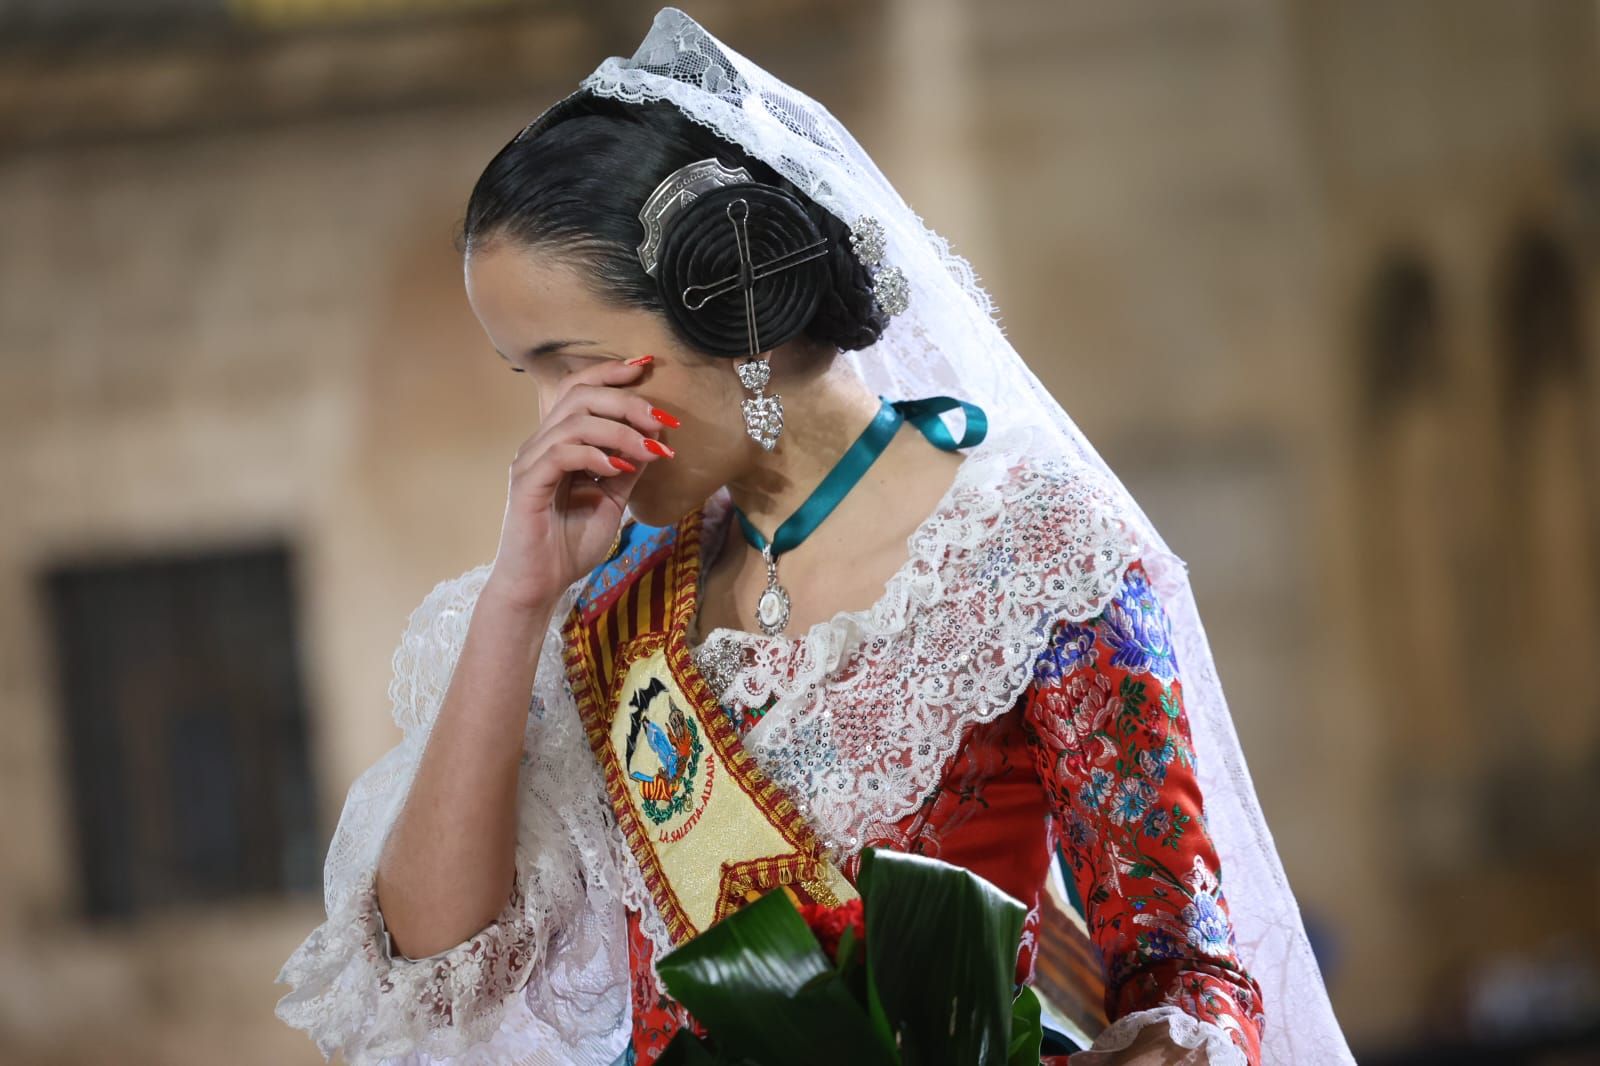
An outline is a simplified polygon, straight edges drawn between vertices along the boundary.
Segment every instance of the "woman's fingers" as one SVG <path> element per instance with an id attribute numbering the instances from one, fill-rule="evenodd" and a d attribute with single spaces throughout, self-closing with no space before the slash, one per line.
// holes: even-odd
<path id="1" fill-rule="evenodd" d="M 636 464 L 646 463 L 671 455 L 670 449 L 624 422 L 594 414 L 574 413 L 551 425 L 545 434 L 547 447 L 566 442 L 578 442 L 605 448 Z"/>
<path id="2" fill-rule="evenodd" d="M 656 435 L 667 425 L 652 413 L 655 409 L 648 399 L 626 389 L 603 385 L 579 384 L 569 388 L 544 417 L 549 421 L 554 422 L 575 414 L 597 415 L 626 423 L 643 434 Z"/>
<path id="3" fill-rule="evenodd" d="M 540 430 L 525 440 L 516 459 L 533 458 L 557 440 L 573 439 L 572 428 L 581 424 L 573 420 L 592 416 L 629 426 L 639 438 L 657 438 L 663 428 L 669 428 L 678 422 L 676 416 L 656 408 L 646 399 L 622 387 L 644 372 L 643 366 L 630 366 L 620 361 L 610 361 L 580 371 L 562 380 L 556 399 L 544 414 Z M 629 454 L 648 459 L 655 456 L 632 449 Z"/>
<path id="4" fill-rule="evenodd" d="M 603 360 L 584 367 L 576 372 L 563 376 L 557 383 L 552 394 L 550 407 L 546 417 L 556 412 L 574 390 L 598 388 L 619 390 L 626 386 L 640 383 L 649 372 L 654 356 L 642 357 L 646 362 L 630 360 Z"/>
<path id="5" fill-rule="evenodd" d="M 555 443 L 545 450 L 539 460 L 521 467 L 514 472 L 513 479 L 519 497 L 536 501 L 546 500 L 553 496 L 561 480 L 568 474 L 584 474 L 602 480 L 628 474 L 636 474 L 638 465 L 628 460 L 622 461 L 636 468 L 630 471 L 612 461 L 613 457 L 600 447 L 576 441 Z"/>
<path id="6" fill-rule="evenodd" d="M 538 431 L 523 443 L 512 463 L 512 476 L 519 498 L 540 501 L 552 499 L 564 476 L 576 473 L 626 495 L 646 464 L 674 455 L 670 447 L 657 440 L 661 430 L 678 421 L 672 414 L 657 410 L 648 400 L 626 388 L 648 372 L 648 363 L 608 360 L 563 377 Z"/>

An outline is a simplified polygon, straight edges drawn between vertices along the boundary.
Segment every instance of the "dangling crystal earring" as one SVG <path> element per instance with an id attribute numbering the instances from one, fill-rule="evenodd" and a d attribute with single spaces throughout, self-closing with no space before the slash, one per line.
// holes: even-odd
<path id="1" fill-rule="evenodd" d="M 742 407 L 747 433 L 767 451 L 772 451 L 783 429 L 783 412 L 780 395 L 764 396 L 763 391 L 770 379 L 770 353 L 764 358 L 751 358 L 737 365 L 736 371 L 743 386 L 755 395 L 742 399 Z"/>

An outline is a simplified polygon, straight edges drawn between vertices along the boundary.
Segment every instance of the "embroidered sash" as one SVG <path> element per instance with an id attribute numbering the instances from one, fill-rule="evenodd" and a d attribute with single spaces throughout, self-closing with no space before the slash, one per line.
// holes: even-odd
<path id="1" fill-rule="evenodd" d="M 815 835 L 791 801 L 745 752 L 735 729 L 696 667 L 684 636 L 697 606 L 702 506 L 669 527 L 627 526 L 613 558 L 597 570 L 578 598 L 563 627 L 566 671 L 591 748 L 602 769 L 608 800 L 674 944 L 682 942 L 765 892 L 778 887 L 799 898 L 832 905 L 857 897 L 853 886 L 824 855 Z"/>

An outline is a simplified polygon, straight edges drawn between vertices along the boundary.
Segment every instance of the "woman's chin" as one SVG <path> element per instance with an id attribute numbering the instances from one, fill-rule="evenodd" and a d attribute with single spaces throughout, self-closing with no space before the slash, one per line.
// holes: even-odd
<path id="1" fill-rule="evenodd" d="M 651 489 L 642 479 L 628 499 L 629 509 L 636 520 L 645 525 L 657 527 L 676 524 L 683 516 L 704 502 L 709 493 L 696 497 L 677 489 Z"/>

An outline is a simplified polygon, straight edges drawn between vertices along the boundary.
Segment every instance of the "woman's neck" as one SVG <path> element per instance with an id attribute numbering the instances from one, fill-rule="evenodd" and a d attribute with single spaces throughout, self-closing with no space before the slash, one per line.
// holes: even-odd
<path id="1" fill-rule="evenodd" d="M 733 501 L 762 534 L 771 539 L 779 525 L 795 512 L 880 410 L 880 401 L 841 360 L 829 369 L 785 392 L 777 380 L 773 384 L 783 399 L 784 429 L 775 450 L 761 455 L 748 470 L 726 482 Z"/>
<path id="2" fill-rule="evenodd" d="M 903 424 L 880 456 L 811 535 L 781 558 L 782 583 L 793 599 L 788 635 L 798 634 L 840 610 L 864 609 L 880 598 L 887 579 L 905 562 L 907 538 L 950 488 L 964 455 L 938 450 L 913 428 Z M 777 448 L 744 474 L 727 482 L 731 498 L 765 537 L 774 537 L 780 524 L 795 512 L 879 411 L 881 402 L 848 368 L 836 381 L 816 379 L 793 389 L 795 404 L 784 394 L 786 426 Z M 730 514 L 702 572 L 700 614 L 694 629 L 702 636 L 718 626 L 753 631 L 750 615 L 766 581 L 765 566 Z"/>

